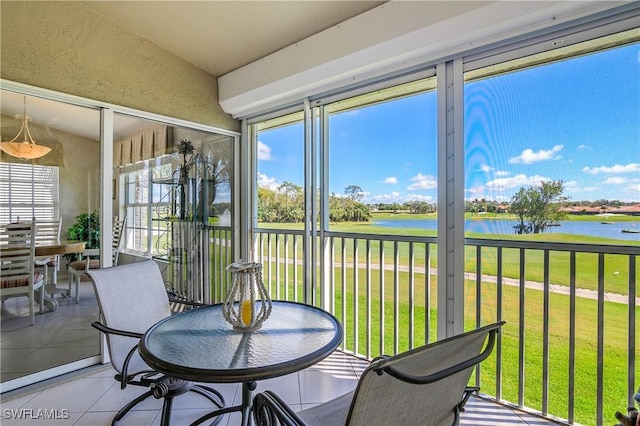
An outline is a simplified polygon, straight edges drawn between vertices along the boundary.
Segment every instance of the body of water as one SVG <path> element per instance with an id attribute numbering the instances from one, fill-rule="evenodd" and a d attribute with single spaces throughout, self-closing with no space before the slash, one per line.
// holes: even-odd
<path id="1" fill-rule="evenodd" d="M 548 227 L 545 233 L 550 234 L 558 233 L 582 235 L 617 239 L 629 241 L 640 241 L 640 233 L 623 233 L 622 229 L 631 229 L 640 230 L 640 222 L 615 222 L 611 224 L 604 224 L 594 221 L 561 221 L 559 226 Z M 472 232 L 494 234 L 514 234 L 514 226 L 517 221 L 507 220 L 475 219 L 467 219 L 465 222 L 465 228 L 466 232 Z M 382 227 L 399 228 L 412 228 L 432 230 L 437 230 L 437 221 L 434 219 L 423 219 L 421 220 L 383 220 L 375 221 L 371 224 Z"/>

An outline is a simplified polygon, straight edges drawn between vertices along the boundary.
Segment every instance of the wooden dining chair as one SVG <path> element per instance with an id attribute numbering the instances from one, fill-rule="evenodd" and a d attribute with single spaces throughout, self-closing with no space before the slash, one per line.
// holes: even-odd
<path id="1" fill-rule="evenodd" d="M 146 387 L 150 389 L 125 405 L 114 417 L 113 424 L 121 419 L 136 405 L 151 396 L 164 400 L 160 425 L 167 426 L 169 422 L 174 397 L 190 391 L 201 395 L 219 408 L 224 408 L 224 399 L 218 391 L 210 387 L 167 376 L 155 371 L 143 361 L 138 352 L 138 342 L 145 332 L 157 322 L 171 315 L 172 305 L 177 301 L 170 301 L 159 267 L 152 259 L 131 264 L 87 271 L 87 274 L 94 286 L 101 314 L 102 322 L 93 322 L 93 326 L 105 334 L 112 365 L 117 373 L 115 377 L 122 389 L 129 385 Z"/>
<path id="2" fill-rule="evenodd" d="M 362 374 L 354 391 L 324 403 L 296 413 L 273 392 L 265 391 L 254 396 L 253 413 L 257 426 L 274 426 L 278 425 L 297 426 L 381 425 L 428 426 L 458 425 L 460 413 L 471 394 L 480 389 L 467 386 L 475 366 L 488 357 L 493 349 L 497 334 L 504 322 L 500 322 L 389 357 L 384 356 L 374 359 Z"/>
<path id="3" fill-rule="evenodd" d="M 100 269 L 99 249 L 85 249 L 81 255 L 81 259 L 72 262 L 68 265 L 69 285 L 69 295 L 71 295 L 72 286 L 75 287 L 75 302 L 79 303 L 80 298 L 79 293 L 79 285 L 83 277 L 89 270 Z M 125 231 L 126 219 L 120 220 L 116 216 L 113 222 L 112 233 L 112 266 L 117 265 L 119 253 L 121 248 L 122 237 Z"/>
<path id="4" fill-rule="evenodd" d="M 57 275 L 59 270 L 60 260 L 60 255 L 52 255 L 54 256 L 40 257 L 36 257 L 35 262 L 35 271 L 38 272 L 44 273 L 44 278 L 45 286 L 48 284 L 53 284 L 54 288 L 57 286 Z M 38 221 L 36 228 L 35 239 L 36 243 L 45 242 L 56 242 L 60 240 L 62 224 L 62 218 L 51 221 Z"/>
<path id="5" fill-rule="evenodd" d="M 3 302 L 10 297 L 26 296 L 29 300 L 29 307 L 30 325 L 35 325 L 35 301 L 37 295 L 41 313 L 44 305 L 44 274 L 35 272 L 35 236 L 36 222 L 34 217 L 31 223 L 8 224 L 0 226 L 0 247 L 2 254 L 0 261 L 0 298 Z"/>

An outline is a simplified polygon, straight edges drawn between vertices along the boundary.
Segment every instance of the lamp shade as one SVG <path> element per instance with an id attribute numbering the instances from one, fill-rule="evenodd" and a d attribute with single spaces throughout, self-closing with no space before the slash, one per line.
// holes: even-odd
<path id="1" fill-rule="evenodd" d="M 29 130 L 28 123 L 30 119 L 26 112 L 26 95 L 24 98 L 24 113 L 22 117 L 22 125 L 17 135 L 10 141 L 4 142 L 0 142 L 0 149 L 6 153 L 17 158 L 24 159 L 34 159 L 39 158 L 47 154 L 51 151 L 51 148 L 36 144 L 31 135 Z M 23 136 L 23 142 L 16 142 L 20 136 Z"/>
<path id="2" fill-rule="evenodd" d="M 51 151 L 51 148 L 26 141 L 24 142 L 0 142 L 0 149 L 6 153 L 12 156 L 23 159 L 34 159 L 39 158 L 47 154 Z"/>

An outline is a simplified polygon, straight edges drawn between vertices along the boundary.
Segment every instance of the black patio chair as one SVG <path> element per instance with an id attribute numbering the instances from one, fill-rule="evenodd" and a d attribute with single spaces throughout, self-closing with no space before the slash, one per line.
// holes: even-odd
<path id="1" fill-rule="evenodd" d="M 480 388 L 467 386 L 474 367 L 488 357 L 492 351 L 497 334 L 504 322 L 500 322 L 430 344 L 390 357 L 381 357 L 374 359 L 361 376 L 355 391 L 309 409 L 296 413 L 272 391 L 255 394 L 253 407 L 254 417 L 258 426 L 284 425 L 288 426 L 363 425 L 369 426 L 378 425 L 428 426 L 457 425 L 465 404 L 472 393 Z"/>

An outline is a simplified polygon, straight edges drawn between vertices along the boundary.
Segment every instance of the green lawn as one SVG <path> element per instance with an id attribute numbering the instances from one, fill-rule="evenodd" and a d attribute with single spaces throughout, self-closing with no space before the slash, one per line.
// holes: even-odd
<path id="1" fill-rule="evenodd" d="M 345 328 L 345 348 L 373 357 L 383 353 L 391 354 L 417 346 L 436 339 L 437 276 L 431 276 L 430 287 L 425 284 L 425 243 L 414 243 L 413 259 L 415 267 L 413 294 L 409 288 L 410 276 L 406 269 L 399 272 L 396 279 L 391 269 L 395 262 L 406 267 L 410 259 L 409 243 L 371 241 L 371 308 L 367 311 L 365 258 L 366 242 L 358 239 L 358 269 L 351 266 L 354 260 L 354 240 L 357 234 L 346 238 L 334 238 L 334 278 L 333 289 L 335 300 L 333 311 Z M 576 302 L 575 391 L 575 421 L 587 425 L 596 424 L 597 318 L 597 300 L 578 298 Z M 625 411 L 626 402 L 628 306 L 622 304 L 604 302 L 604 413 L 603 424 L 613 424 L 615 411 Z M 569 297 L 552 293 L 549 297 L 549 362 L 548 413 L 563 418 L 568 418 Z M 543 292 L 527 288 L 524 303 L 524 406 L 542 411 L 543 356 L 542 352 L 544 307 Z M 501 318 L 507 322 L 502 334 L 502 398 L 516 404 L 518 397 L 519 321 L 519 287 L 502 286 Z M 282 299 L 287 292 L 291 300 L 294 285 L 298 285 L 298 302 L 302 297 L 302 267 L 297 265 L 298 283 L 293 282 L 294 265 L 281 263 L 277 276 L 275 262 L 267 273 L 268 257 L 285 259 L 284 239 L 280 240 L 278 252 L 273 237 L 271 252 L 263 251 L 265 278 L 274 297 L 278 291 Z M 468 235 L 475 238 L 640 246 L 639 242 L 552 233 L 535 235 Z M 605 291 L 620 294 L 629 294 L 629 256 L 605 255 Z M 331 230 L 336 232 L 393 235 L 436 236 L 432 230 L 383 228 L 361 223 L 332 224 Z M 596 254 L 578 253 L 576 257 L 576 283 L 579 288 L 597 290 L 598 263 Z M 481 323 L 485 324 L 497 320 L 497 289 L 495 284 L 483 280 L 481 288 Z M 569 253 L 550 251 L 550 280 L 552 284 L 569 285 Z M 542 282 L 544 266 L 543 250 L 525 250 L 525 280 Z M 465 283 L 465 329 L 475 328 L 477 294 L 474 279 Z M 495 354 L 483 364 L 481 371 L 482 388 L 487 394 L 496 395 L 496 365 Z M 519 249 L 503 249 L 503 277 L 519 278 Z M 496 275 L 497 248 L 483 247 L 481 273 L 488 275 Z M 466 246 L 465 251 L 465 272 L 476 272 L 476 247 Z M 381 248 L 385 251 L 384 289 L 381 289 L 381 275 L 378 263 Z M 268 229 L 302 229 L 297 224 L 266 224 Z M 431 267 L 437 267 L 437 244 L 429 244 Z M 640 309 L 635 306 L 636 324 L 636 342 L 640 341 Z M 289 236 L 287 259 L 293 260 L 293 237 Z M 416 215 L 388 214 L 388 219 L 406 219 Z M 295 236 L 299 239 L 297 258 L 303 260 L 301 236 Z M 640 276 L 640 262 L 636 262 L 635 287 Z M 636 376 L 640 377 L 640 364 L 636 362 Z M 370 323 L 371 334 L 367 336 L 367 319 Z M 343 284 L 342 262 L 346 265 Z M 393 255 L 396 248 L 398 255 L 395 259 Z M 411 299 L 414 307 L 410 313 Z"/>
<path id="2" fill-rule="evenodd" d="M 347 271 L 343 292 L 342 271 L 336 267 L 335 297 L 334 314 L 345 326 L 345 348 L 355 350 L 356 337 L 358 342 L 357 352 L 366 354 L 368 338 L 371 350 L 369 356 L 394 353 L 396 343 L 398 353 L 409 349 L 410 330 L 408 274 L 400 272 L 398 289 L 394 288 L 391 272 L 385 273 L 384 303 L 381 304 L 379 275 L 372 274 L 371 307 L 367 313 L 364 268 L 358 270 L 358 335 L 355 334 L 354 294 L 356 290 L 352 270 Z M 588 425 L 596 424 L 596 398 L 597 300 L 577 298 L 576 305 L 575 421 Z M 605 344 L 604 375 L 604 424 L 614 423 L 614 411 L 626 409 L 627 346 L 628 312 L 626 305 L 605 302 L 604 315 L 604 340 Z M 549 300 L 549 327 L 550 333 L 549 364 L 548 413 L 567 419 L 568 410 L 569 297 L 551 293 Z M 524 405 L 537 410 L 542 410 L 542 366 L 543 304 L 542 291 L 525 290 L 525 347 L 524 376 L 525 384 Z M 519 288 L 504 286 L 502 290 L 502 309 L 501 318 L 507 322 L 502 332 L 502 398 L 515 403 L 518 399 Z M 437 279 L 434 275 L 431 282 L 429 309 L 425 309 L 425 294 L 424 277 L 417 277 L 414 293 L 413 347 L 425 344 L 426 312 L 429 311 L 429 341 L 436 340 L 436 321 Z M 496 284 L 482 283 L 482 325 L 497 320 Z M 481 370 L 482 391 L 490 395 L 496 395 L 496 356 L 495 352 L 484 364 Z M 465 329 L 475 329 L 476 299 L 475 281 L 467 281 L 465 291 Z M 293 295 L 293 266 L 289 265 L 288 294 Z M 636 341 L 640 341 L 640 309 L 636 308 Z M 371 324 L 371 336 L 366 335 L 367 314 Z M 398 335 L 394 335 L 394 321 L 399 322 Z M 394 290 L 399 292 L 398 303 L 394 305 Z M 384 309 L 383 327 L 380 321 L 380 309 Z M 286 289 L 282 282 L 280 292 L 282 298 Z M 636 375 L 640 378 L 640 367 L 637 363 Z M 271 286 L 271 294 L 275 296 L 276 287 Z M 280 278 L 284 281 L 284 270 L 280 270 Z M 343 294 L 346 298 L 343 310 Z"/>

